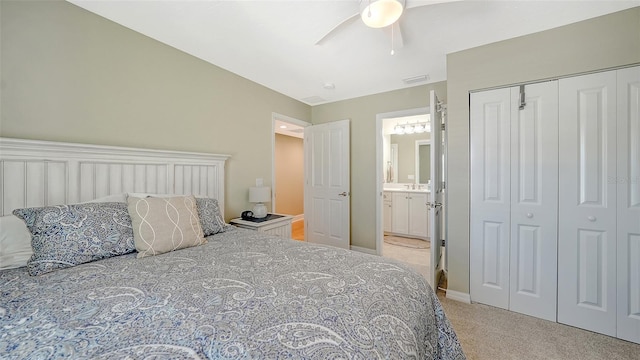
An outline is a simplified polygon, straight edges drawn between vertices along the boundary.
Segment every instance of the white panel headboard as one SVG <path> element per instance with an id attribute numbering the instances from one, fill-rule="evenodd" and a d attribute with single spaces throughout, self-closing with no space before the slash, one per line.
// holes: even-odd
<path id="1" fill-rule="evenodd" d="M 5 138 L 0 138 L 0 207 L 1 215 L 7 215 L 17 208 L 78 203 L 106 196 L 131 192 L 165 194 L 192 194 L 199 197 L 217 198 L 222 212 L 224 209 L 224 195 L 225 163 L 229 155 L 156 150 L 28 140 Z"/>

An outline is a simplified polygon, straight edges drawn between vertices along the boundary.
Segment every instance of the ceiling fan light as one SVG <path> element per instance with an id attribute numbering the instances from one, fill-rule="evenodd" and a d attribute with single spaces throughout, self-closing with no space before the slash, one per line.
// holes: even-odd
<path id="1" fill-rule="evenodd" d="M 366 25 L 373 28 L 382 28 L 391 25 L 399 19 L 404 9 L 404 0 L 361 0 L 361 18 Z"/>

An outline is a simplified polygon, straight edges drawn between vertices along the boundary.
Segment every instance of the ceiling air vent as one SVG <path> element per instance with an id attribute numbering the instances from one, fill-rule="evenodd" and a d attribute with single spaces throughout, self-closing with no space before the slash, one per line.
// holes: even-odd
<path id="1" fill-rule="evenodd" d="M 402 81 L 406 84 L 412 84 L 427 81 L 430 79 L 429 75 L 418 75 L 420 76 L 416 76 L 402 79 Z"/>
<path id="2" fill-rule="evenodd" d="M 301 101 L 311 105 L 311 104 L 315 104 L 320 103 L 328 101 L 327 100 L 319 96 L 312 96 L 310 97 L 309 97 L 301 99 Z"/>

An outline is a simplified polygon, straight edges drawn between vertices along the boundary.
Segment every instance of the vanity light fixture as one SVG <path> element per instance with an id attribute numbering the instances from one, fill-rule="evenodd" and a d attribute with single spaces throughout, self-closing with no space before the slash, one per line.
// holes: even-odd
<path id="1" fill-rule="evenodd" d="M 394 128 L 394 134 L 401 135 L 405 133 L 405 128 L 399 124 L 397 124 Z"/>
<path id="2" fill-rule="evenodd" d="M 393 128 L 393 134 L 399 135 L 408 134 L 429 132 L 431 131 L 430 122 L 424 122 L 422 123 L 406 124 L 402 125 L 398 124 Z"/>

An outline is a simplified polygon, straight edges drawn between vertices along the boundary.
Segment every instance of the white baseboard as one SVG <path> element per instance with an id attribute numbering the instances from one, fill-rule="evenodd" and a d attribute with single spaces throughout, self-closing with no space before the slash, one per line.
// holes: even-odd
<path id="1" fill-rule="evenodd" d="M 451 290 L 446 290 L 446 298 L 449 299 L 469 304 L 471 304 L 470 294 L 466 293 L 459 292 Z"/>
<path id="2" fill-rule="evenodd" d="M 351 245 L 350 248 L 351 250 L 365 253 L 375 255 L 377 255 L 377 251 L 376 250 L 362 247 L 356 246 Z"/>
<path id="3" fill-rule="evenodd" d="M 304 214 L 298 214 L 300 215 L 295 215 L 292 221 L 293 222 L 304 221 Z"/>

